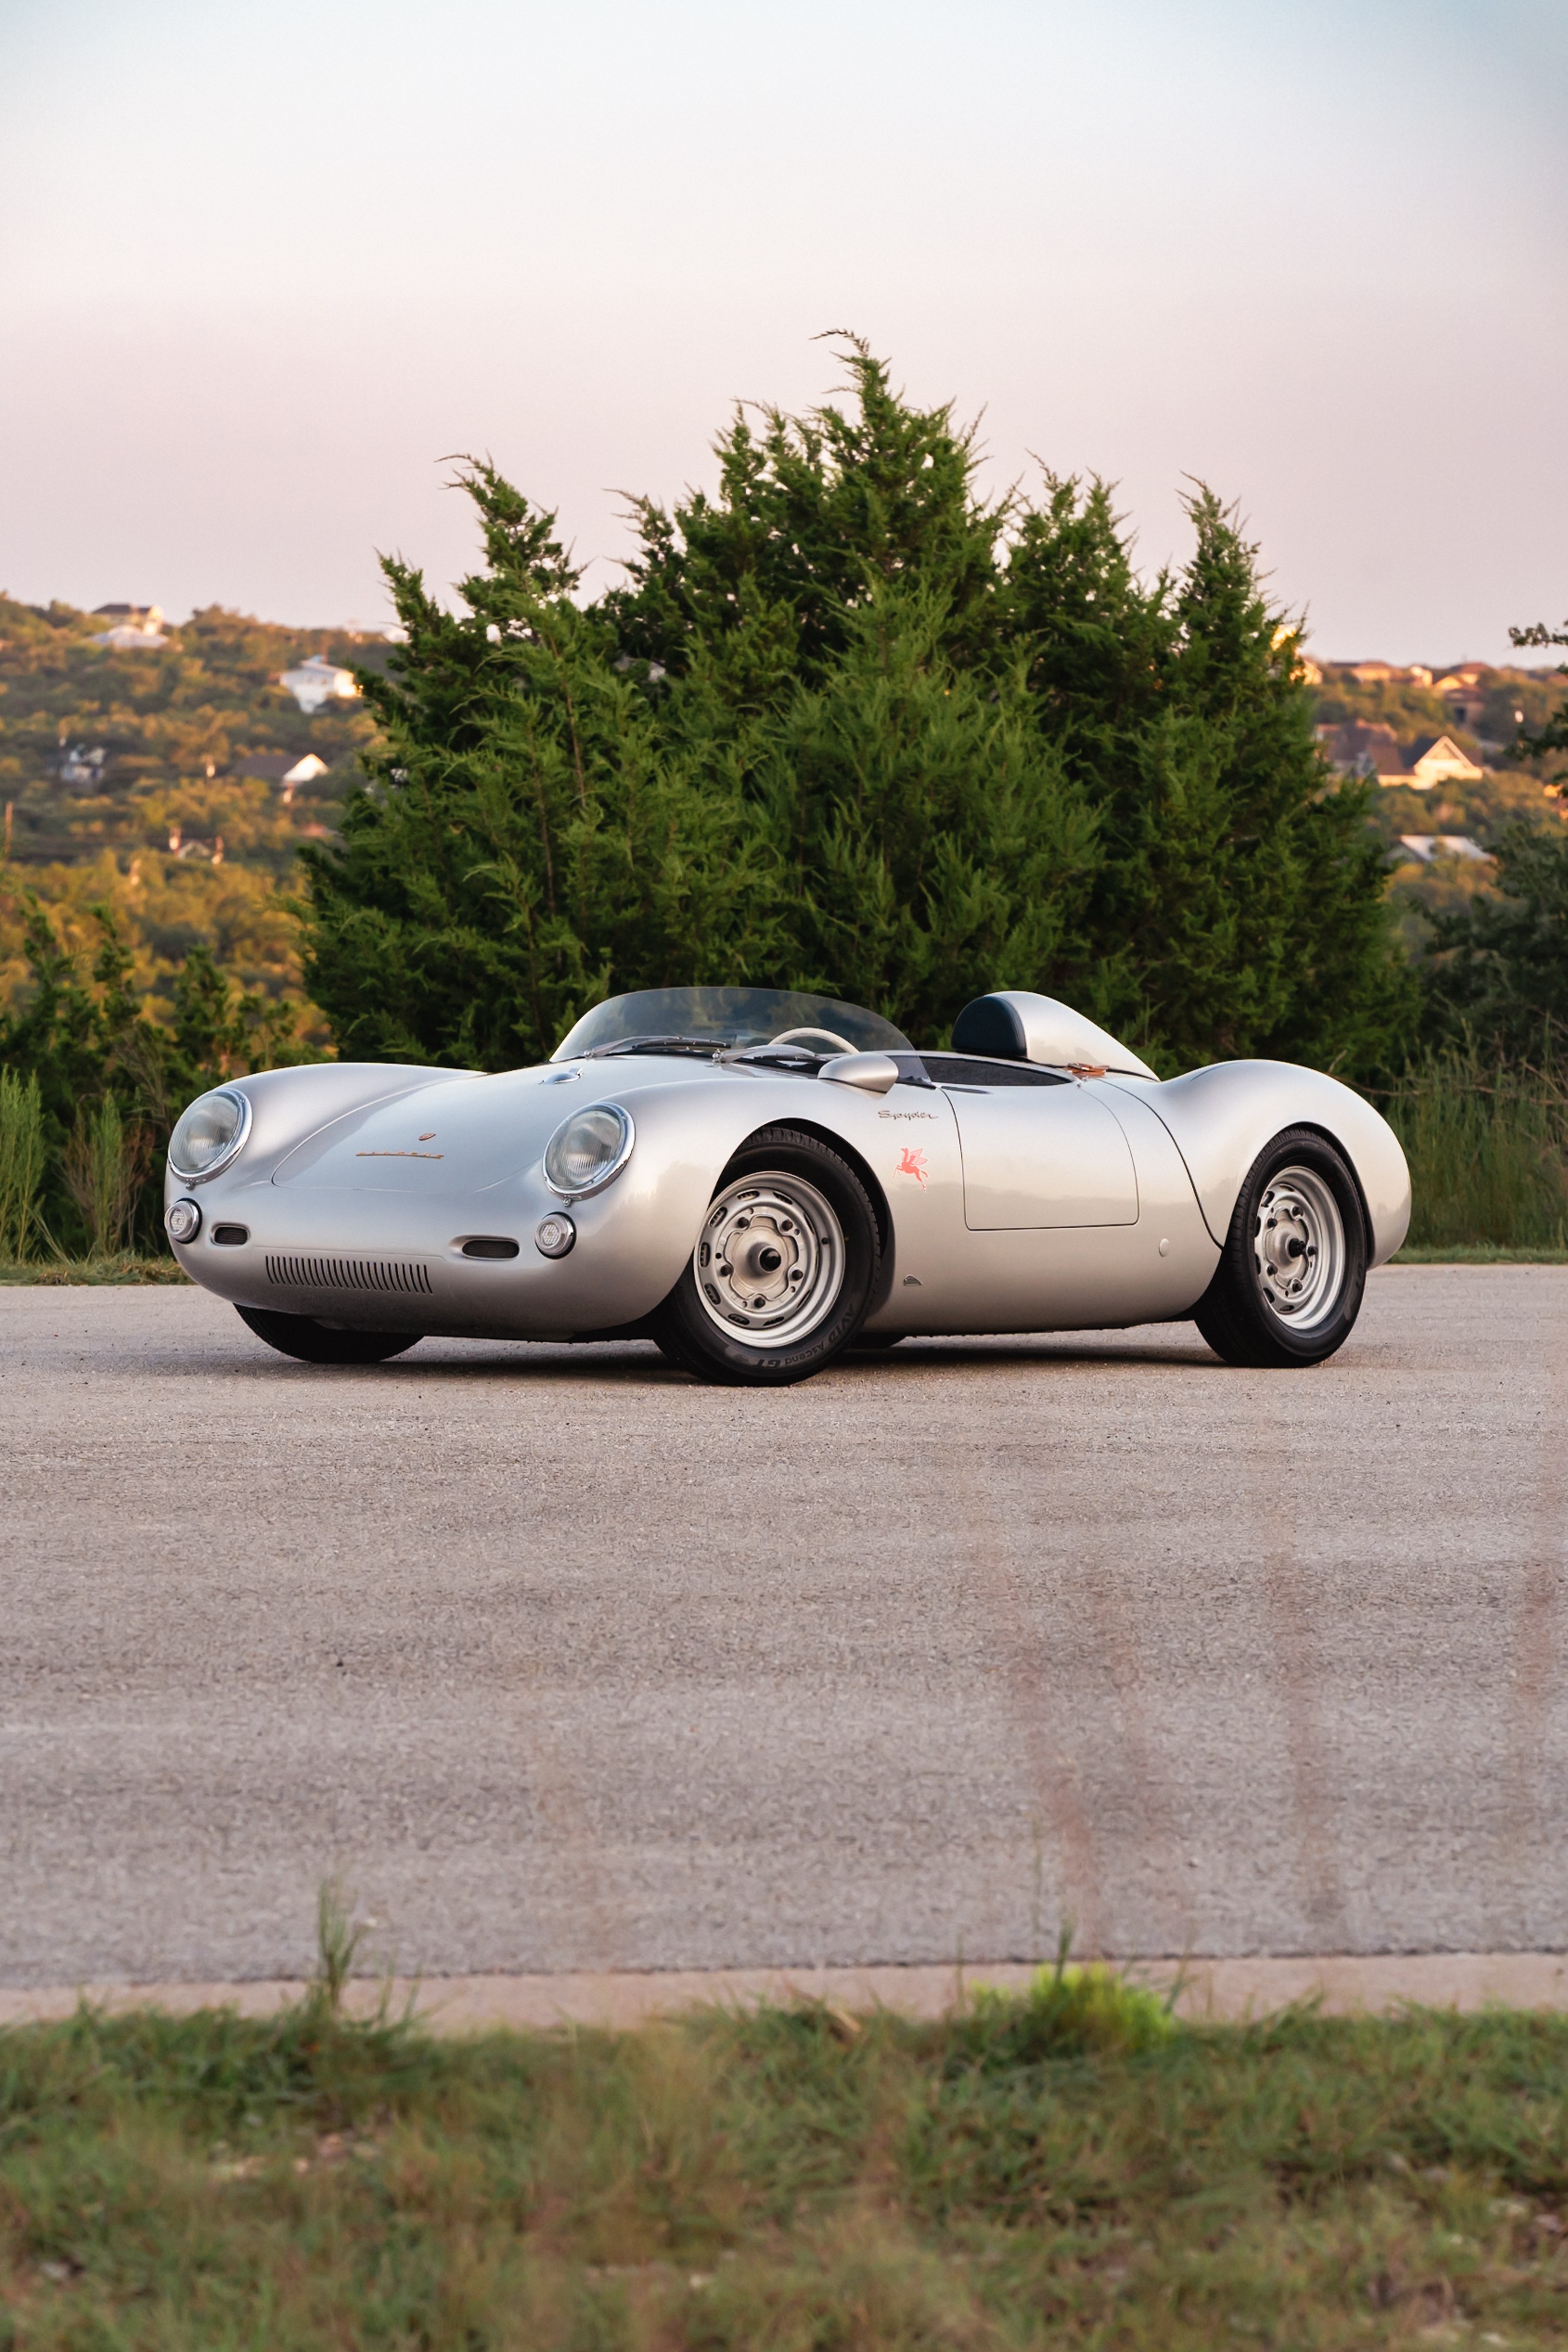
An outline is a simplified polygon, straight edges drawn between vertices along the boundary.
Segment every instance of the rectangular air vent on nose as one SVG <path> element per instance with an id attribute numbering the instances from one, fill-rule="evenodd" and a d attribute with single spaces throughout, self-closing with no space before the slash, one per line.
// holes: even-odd
<path id="1" fill-rule="evenodd" d="M 211 1240 L 214 1245 L 239 1246 L 248 1243 L 250 1235 L 248 1227 L 236 1223 L 217 1223 L 212 1230 Z"/>
<path id="2" fill-rule="evenodd" d="M 433 1287 L 427 1269 L 422 1263 L 356 1260 L 320 1255 L 267 1255 L 266 1261 L 267 1278 L 274 1285 L 294 1290 L 309 1289 L 393 1295 L 431 1295 Z"/>
<path id="3" fill-rule="evenodd" d="M 462 1254 L 465 1258 L 486 1260 L 509 1260 L 519 1255 L 519 1244 L 515 1239 L 491 1235 L 475 1235 L 465 1239 L 461 1244 Z"/>

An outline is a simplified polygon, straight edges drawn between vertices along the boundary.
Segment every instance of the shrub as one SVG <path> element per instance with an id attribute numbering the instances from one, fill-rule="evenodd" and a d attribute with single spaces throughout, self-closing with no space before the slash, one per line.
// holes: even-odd
<path id="1" fill-rule="evenodd" d="M 37 1076 L 0 1067 L 0 1260 L 19 1260 L 29 1254 L 29 1245 L 39 1227 L 38 1206 L 45 1163 L 44 1128 L 41 1093 Z"/>
<path id="2" fill-rule="evenodd" d="M 1061 1959 L 1053 1968 L 1040 1969 L 1024 1997 L 983 1987 L 976 1990 L 967 2018 L 956 2022 L 952 2032 L 956 2053 L 988 2068 L 1029 2064 L 1082 2053 L 1133 2055 L 1160 2047 L 1176 2030 L 1170 2001 L 1101 1964 L 1070 1965 Z"/>
<path id="3" fill-rule="evenodd" d="M 113 1095 L 106 1095 L 94 1106 L 81 1105 L 62 1160 L 64 1180 L 86 1229 L 91 1255 L 96 1258 L 109 1257 L 122 1247 L 151 1158 L 151 1137 L 144 1126 L 126 1126 Z"/>
<path id="4" fill-rule="evenodd" d="M 1432 1247 L 1490 1243 L 1507 1247 L 1563 1247 L 1568 1240 L 1568 1094 L 1551 1068 L 1510 1067 L 1486 1059 L 1470 1041 L 1466 1045 L 1414 1061 L 1381 1105 L 1403 1144 L 1410 1166 L 1413 1194 L 1412 1245 Z"/>

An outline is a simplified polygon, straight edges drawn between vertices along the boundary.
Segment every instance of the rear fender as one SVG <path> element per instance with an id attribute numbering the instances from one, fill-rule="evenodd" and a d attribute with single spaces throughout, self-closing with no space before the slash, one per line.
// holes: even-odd
<path id="1" fill-rule="evenodd" d="M 1381 1265 L 1399 1247 L 1408 1228 L 1411 1208 L 1410 1175 L 1402 1148 L 1389 1125 L 1364 1097 L 1325 1074 L 1286 1063 L 1256 1060 L 1215 1065 L 1151 1087 L 1112 1080 L 1157 1113 L 1182 1154 L 1211 1237 L 1223 1247 L 1240 1188 L 1254 1160 L 1274 1136 L 1289 1127 L 1318 1129 L 1341 1150 L 1358 1181 L 1368 1218 L 1371 1265 Z"/>

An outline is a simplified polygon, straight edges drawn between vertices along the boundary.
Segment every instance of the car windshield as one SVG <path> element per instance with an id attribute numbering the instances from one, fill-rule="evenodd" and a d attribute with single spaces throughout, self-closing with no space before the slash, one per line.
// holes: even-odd
<path id="1" fill-rule="evenodd" d="M 715 1048 L 765 1045 L 799 1031 L 800 1045 L 812 1051 L 909 1049 L 910 1041 L 891 1024 L 871 1012 L 829 997 L 774 989 L 714 986 L 638 991 L 609 999 L 582 1016 L 558 1047 L 551 1059 L 560 1061 L 634 1039 L 679 1041 L 684 1046 L 710 1039 Z"/>

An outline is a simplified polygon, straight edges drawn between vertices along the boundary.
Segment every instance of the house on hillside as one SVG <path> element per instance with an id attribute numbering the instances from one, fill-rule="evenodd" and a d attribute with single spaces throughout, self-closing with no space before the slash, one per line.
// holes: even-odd
<path id="1" fill-rule="evenodd" d="M 1392 726 L 1386 722 L 1353 721 L 1319 725 L 1314 731 L 1331 763 L 1341 775 L 1382 778 L 1385 774 L 1403 776 L 1405 767 L 1404 756 Z"/>
<path id="2" fill-rule="evenodd" d="M 1389 724 L 1378 722 L 1352 721 L 1319 726 L 1315 731 L 1332 764 L 1342 775 L 1375 777 L 1380 785 L 1425 791 L 1440 782 L 1479 782 L 1484 773 L 1448 736 L 1418 739 L 1408 758 Z"/>
<path id="3" fill-rule="evenodd" d="M 211 842 L 184 835 L 182 827 L 177 824 L 171 828 L 167 837 L 169 852 L 179 859 L 209 862 L 215 866 L 223 865 L 225 853 L 223 835 L 217 834 Z"/>
<path id="4" fill-rule="evenodd" d="M 1398 666 L 1383 660 L 1368 660 L 1334 666 L 1361 684 L 1413 684 L 1418 686 L 1429 686 L 1432 681 L 1432 671 L 1421 665 Z"/>
<path id="5" fill-rule="evenodd" d="M 1438 782 L 1475 783 L 1482 781 L 1485 772 L 1447 734 L 1436 737 L 1418 739 L 1411 750 L 1409 782 L 1416 788 L 1425 790 Z"/>
<path id="6" fill-rule="evenodd" d="M 91 642 L 108 646 L 113 650 L 159 649 L 169 642 L 162 631 L 163 613 L 156 604 L 141 607 L 125 604 L 112 604 L 95 608 L 92 617 L 106 619 L 110 625 L 92 637 Z"/>
<path id="7" fill-rule="evenodd" d="M 360 689 L 351 672 L 333 664 L 321 656 L 313 656 L 279 676 L 277 682 L 294 696 L 301 710 L 311 716 L 331 700 L 352 700 L 359 697 Z"/>
<path id="8" fill-rule="evenodd" d="M 313 752 L 298 757 L 292 754 L 258 753 L 246 755 L 238 765 L 241 777 L 278 784 L 285 805 L 290 802 L 296 789 L 328 772 L 328 763 Z"/>
<path id="9" fill-rule="evenodd" d="M 61 782 L 79 788 L 95 789 L 102 783 L 109 755 L 105 746 L 89 746 L 78 742 L 61 744 L 57 772 Z"/>
<path id="10" fill-rule="evenodd" d="M 1456 723 L 1470 729 L 1479 724 L 1484 714 L 1489 671 L 1483 664 L 1463 664 L 1437 679 L 1434 688 L 1444 699 Z"/>
<path id="11" fill-rule="evenodd" d="M 1419 864 L 1428 865 L 1441 856 L 1452 856 L 1463 863 L 1491 863 L 1491 855 L 1471 837 L 1455 835 L 1406 835 L 1399 836 L 1399 847 Z"/>

